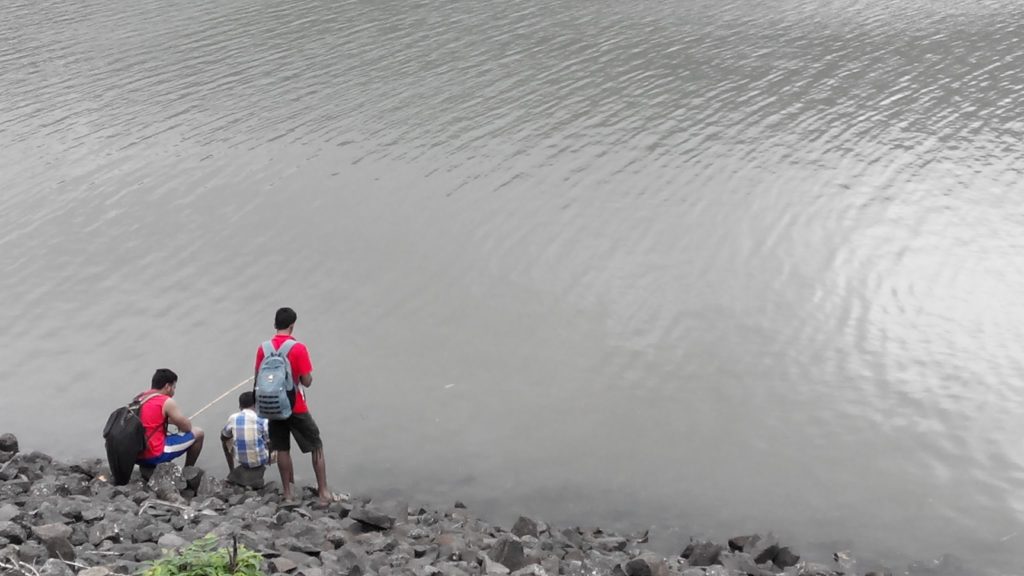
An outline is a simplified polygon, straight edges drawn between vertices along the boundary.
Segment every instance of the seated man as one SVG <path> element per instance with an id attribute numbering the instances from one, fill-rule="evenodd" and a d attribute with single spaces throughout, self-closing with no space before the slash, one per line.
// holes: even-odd
<path id="1" fill-rule="evenodd" d="M 268 420 L 260 417 L 255 413 L 255 397 L 253 391 L 246 391 L 239 396 L 239 412 L 232 414 L 221 432 L 221 440 L 229 471 L 228 481 L 237 484 L 254 488 L 262 487 L 265 467 L 272 460 L 268 449 L 269 441 Z M 236 455 L 238 462 L 237 468 L 235 461 Z"/>
<path id="2" fill-rule="evenodd" d="M 148 446 L 138 455 L 137 462 L 146 478 L 156 465 L 186 455 L 185 466 L 193 466 L 198 459 L 203 445 L 204 433 L 200 428 L 193 426 L 191 422 L 182 412 L 174 400 L 178 378 L 174 372 L 168 369 L 158 369 L 152 378 L 151 389 L 139 395 L 142 400 L 140 419 L 144 427 Z M 167 424 L 174 424 L 179 432 L 175 434 L 167 434 Z"/>

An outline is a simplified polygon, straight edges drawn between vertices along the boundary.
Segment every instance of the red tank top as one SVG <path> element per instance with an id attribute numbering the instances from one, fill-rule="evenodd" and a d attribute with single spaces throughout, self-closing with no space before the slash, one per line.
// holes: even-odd
<path id="1" fill-rule="evenodd" d="M 166 419 L 163 412 L 164 405 L 169 398 L 166 394 L 155 393 L 155 396 L 145 402 L 140 411 L 140 419 L 143 425 L 148 439 L 147 448 L 139 455 L 139 459 L 145 459 L 160 455 L 164 452 L 166 437 Z M 138 395 L 141 399 L 154 393 L 152 390 Z"/>

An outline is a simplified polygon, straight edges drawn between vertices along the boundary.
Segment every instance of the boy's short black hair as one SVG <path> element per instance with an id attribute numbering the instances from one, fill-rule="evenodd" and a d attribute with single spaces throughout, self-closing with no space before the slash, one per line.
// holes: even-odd
<path id="1" fill-rule="evenodd" d="M 175 383 L 178 381 L 178 377 L 172 370 L 164 368 L 156 370 L 152 378 L 151 385 L 151 389 L 163 389 L 166 385 Z"/>
<path id="2" fill-rule="evenodd" d="M 277 310 L 275 317 L 275 329 L 280 330 L 287 329 L 295 323 L 297 319 L 297 314 L 292 308 L 284 307 Z"/>
<path id="3" fill-rule="evenodd" d="M 255 397 L 253 391 L 247 391 L 242 393 L 239 397 L 239 409 L 251 408 L 255 406 Z"/>

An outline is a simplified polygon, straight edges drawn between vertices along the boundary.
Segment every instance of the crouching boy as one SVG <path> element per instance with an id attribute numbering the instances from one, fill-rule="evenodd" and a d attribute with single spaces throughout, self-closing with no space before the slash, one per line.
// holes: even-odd
<path id="1" fill-rule="evenodd" d="M 271 460 L 271 455 L 268 449 L 269 443 L 268 421 L 258 416 L 255 410 L 255 398 L 252 390 L 241 394 L 239 398 L 239 412 L 232 414 L 221 432 L 221 440 L 225 456 L 229 469 L 228 482 L 251 488 L 261 488 L 264 483 L 264 473 L 267 465 Z"/>

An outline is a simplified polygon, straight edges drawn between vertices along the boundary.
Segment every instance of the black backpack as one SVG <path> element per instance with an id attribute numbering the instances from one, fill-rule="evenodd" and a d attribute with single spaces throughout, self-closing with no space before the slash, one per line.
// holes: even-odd
<path id="1" fill-rule="evenodd" d="M 145 450 L 148 440 L 140 415 L 142 405 L 159 394 L 151 394 L 146 396 L 141 395 L 132 400 L 128 405 L 117 408 L 110 415 L 103 431 L 108 462 L 114 481 L 114 485 L 125 485 L 129 483 L 137 459 L 140 453 Z"/>

